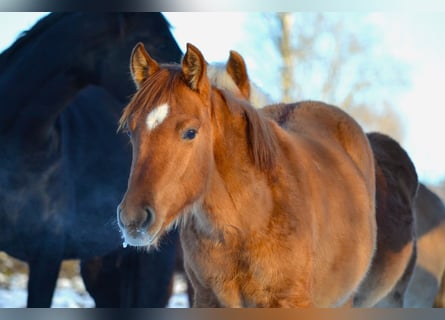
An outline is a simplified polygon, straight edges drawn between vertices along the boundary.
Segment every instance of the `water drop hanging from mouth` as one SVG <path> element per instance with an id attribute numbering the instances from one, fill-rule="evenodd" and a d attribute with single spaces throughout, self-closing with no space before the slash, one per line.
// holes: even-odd
<path id="1" fill-rule="evenodd" d="M 125 248 L 129 245 L 128 244 L 125 240 L 122 245 L 124 249 Z"/>

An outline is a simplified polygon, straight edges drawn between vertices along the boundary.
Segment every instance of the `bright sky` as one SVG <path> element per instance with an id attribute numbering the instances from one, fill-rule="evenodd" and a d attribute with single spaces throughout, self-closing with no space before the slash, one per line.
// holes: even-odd
<path id="1" fill-rule="evenodd" d="M 422 181 L 432 183 L 445 179 L 445 152 L 443 140 L 445 129 L 442 116 L 445 109 L 445 101 L 442 96 L 445 89 L 445 38 L 443 34 L 445 30 L 445 13 L 374 13 L 368 15 L 368 20 L 383 31 L 384 38 L 381 47 L 393 56 L 407 63 L 411 71 L 411 87 L 395 101 L 405 127 L 405 139 L 402 143 L 414 162 Z M 188 41 L 200 49 L 209 62 L 226 61 L 230 49 L 238 50 L 245 57 L 248 67 L 254 63 L 249 58 L 249 52 L 241 51 L 249 37 L 244 28 L 245 22 L 248 17 L 245 13 L 207 13 L 176 12 L 165 14 L 173 27 L 172 31 L 183 52 Z M 31 12 L 8 13 L 0 11 L 0 52 L 9 46 L 21 32 L 30 28 L 45 13 Z M 252 79 L 256 78 L 253 67 L 250 73 Z M 252 50 L 260 50 L 254 46 Z"/>

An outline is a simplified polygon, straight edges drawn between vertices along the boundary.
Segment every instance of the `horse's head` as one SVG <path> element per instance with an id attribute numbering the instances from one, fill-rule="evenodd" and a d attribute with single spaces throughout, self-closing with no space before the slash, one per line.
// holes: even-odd
<path id="1" fill-rule="evenodd" d="M 117 211 L 118 222 L 126 242 L 136 246 L 155 245 L 160 236 L 181 218 L 182 214 L 190 210 L 191 206 L 200 201 L 209 179 L 207 172 L 213 163 L 211 115 L 210 104 L 210 84 L 206 74 L 206 62 L 200 51 L 189 43 L 181 65 L 168 65 L 158 64 L 145 50 L 143 44 L 137 44 L 132 53 L 130 63 L 131 74 L 138 90 L 126 108 L 120 120 L 120 128 L 126 129 L 130 135 L 133 149 L 133 157 L 127 191 Z"/>

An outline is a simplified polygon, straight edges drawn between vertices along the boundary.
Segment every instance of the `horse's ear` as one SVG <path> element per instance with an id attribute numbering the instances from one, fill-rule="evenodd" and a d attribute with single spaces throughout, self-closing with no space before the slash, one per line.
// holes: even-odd
<path id="1" fill-rule="evenodd" d="M 139 42 L 134 48 L 131 55 L 130 63 L 130 67 L 132 78 L 135 83 L 137 88 L 139 89 L 143 82 L 151 75 L 159 69 L 159 66 L 156 61 L 152 59 L 145 49 L 143 43 Z"/>
<path id="2" fill-rule="evenodd" d="M 196 47 L 189 43 L 187 43 L 187 50 L 182 60 L 182 72 L 185 79 L 190 88 L 201 93 L 207 93 L 210 85 L 207 76 L 207 64 L 202 54 Z"/>
<path id="3" fill-rule="evenodd" d="M 242 56 L 237 52 L 231 49 L 229 59 L 226 66 L 226 70 L 231 77 L 232 78 L 244 97 L 249 100 L 250 96 L 250 85 L 245 62 Z"/>

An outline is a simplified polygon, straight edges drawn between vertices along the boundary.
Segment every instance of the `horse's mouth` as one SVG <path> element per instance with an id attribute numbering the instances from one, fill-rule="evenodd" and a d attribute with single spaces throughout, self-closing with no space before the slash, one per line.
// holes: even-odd
<path id="1" fill-rule="evenodd" d="M 141 247 L 145 247 L 156 246 L 159 236 L 161 230 L 159 229 L 152 233 L 147 232 L 147 230 L 138 229 L 132 230 L 123 229 L 122 232 L 123 241 L 123 245 L 125 248 L 127 244 L 133 246 Z"/>

